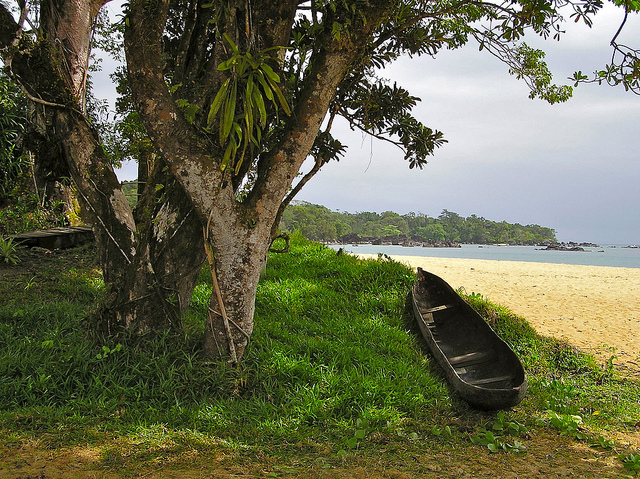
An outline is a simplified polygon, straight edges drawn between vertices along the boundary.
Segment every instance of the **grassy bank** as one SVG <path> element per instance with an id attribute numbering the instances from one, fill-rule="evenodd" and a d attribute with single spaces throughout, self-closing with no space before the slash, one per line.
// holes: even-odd
<path id="1" fill-rule="evenodd" d="M 524 320 L 474 294 L 466 296 L 518 353 L 529 373 L 529 393 L 518 408 L 498 415 L 473 411 L 450 392 L 437 365 L 426 352 L 410 318 L 404 315 L 405 299 L 414 275 L 406 266 L 387 260 L 363 261 L 296 238 L 289 254 L 272 255 L 258 290 L 255 330 L 243 363 L 235 368 L 202 360 L 197 350 L 212 284 L 203 272 L 183 332 L 149 339 L 107 339 L 92 332 L 91 315 L 102 294 L 102 280 L 91 247 L 48 255 L 23 252 L 20 264 L 0 266 L 0 475 L 21 472 L 12 457 L 27 449 L 54 451 L 61 457 L 82 449 L 94 451 L 82 467 L 107 476 L 149 474 L 157 470 L 210 471 L 219 467 L 238 467 L 254 475 L 311 477 L 343 477 L 341 471 L 368 470 L 395 470 L 408 474 L 440 474 L 444 457 L 459 467 L 481 472 L 484 457 L 498 450 L 500 458 L 527 466 L 527 454 L 536 457 L 543 438 L 552 451 L 564 450 L 589 471 L 585 457 L 595 457 L 599 478 L 640 471 L 640 456 L 618 433 L 634 436 L 640 424 L 640 385 L 637 378 L 623 378 L 612 368 L 598 366 L 592 358 L 559 341 L 539 336 Z"/>

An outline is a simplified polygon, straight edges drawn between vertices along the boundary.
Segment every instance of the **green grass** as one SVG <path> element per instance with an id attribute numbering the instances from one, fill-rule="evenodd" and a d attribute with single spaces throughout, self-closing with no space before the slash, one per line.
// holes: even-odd
<path id="1" fill-rule="evenodd" d="M 26 194 L 12 198 L 11 204 L 4 206 L 0 209 L 0 236 L 12 235 L 37 230 L 67 225 L 67 220 L 63 212 L 61 202 L 54 202 L 45 206 L 40 204 L 40 200 L 35 194 Z"/>
<path id="2" fill-rule="evenodd" d="M 204 273 L 194 294 L 192 309 L 185 320 L 185 333 L 115 341 L 92 332 L 89 319 L 103 293 L 100 275 L 92 261 L 91 248 L 78 249 L 73 267 L 62 271 L 52 259 L 51 266 L 13 284 L 0 283 L 0 435 L 6 443 L 19 443 L 30 438 L 45 438 L 49 447 L 110 443 L 101 456 L 104 467 L 150 463 L 162 456 L 221 447 L 250 454 L 311 454 L 335 457 L 352 454 L 377 455 L 383 443 L 386 451 L 407 451 L 426 447 L 412 440 L 420 437 L 433 449 L 471 447 L 474 434 L 496 425 L 496 415 L 476 412 L 450 392 L 436 363 L 430 358 L 410 319 L 404 313 L 405 298 L 415 276 L 404 265 L 385 259 L 362 261 L 294 236 L 290 254 L 272 255 L 258 289 L 254 335 L 241 364 L 235 368 L 202 360 L 198 347 L 211 288 Z M 625 378 L 565 343 L 538 335 L 523 318 L 517 317 L 504 308 L 486 302 L 477 294 L 465 298 L 494 324 L 496 331 L 517 351 L 529 373 L 529 392 L 524 402 L 499 421 L 514 421 L 531 431 L 537 428 L 573 435 L 570 426 L 554 420 L 550 410 L 564 418 L 580 415 L 583 441 L 614 430 L 633 431 L 640 415 L 640 387 L 637 378 Z"/>

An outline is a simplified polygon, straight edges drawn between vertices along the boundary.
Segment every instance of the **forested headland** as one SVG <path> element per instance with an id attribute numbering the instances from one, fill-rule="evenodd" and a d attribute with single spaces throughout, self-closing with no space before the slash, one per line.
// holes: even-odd
<path id="1" fill-rule="evenodd" d="M 389 211 L 381 213 L 371 212 L 359 212 L 355 213 L 332 211 L 323 206 L 297 201 L 288 206 L 282 218 L 281 230 L 291 232 L 298 231 L 308 239 L 326 242 L 357 242 L 378 241 L 416 242 L 437 245 L 450 245 L 458 243 L 477 244 L 492 244 L 497 243 L 531 245 L 545 243 L 553 243 L 557 241 L 554 229 L 537 225 L 510 224 L 505 221 L 497 222 L 473 215 L 465 217 L 445 209 L 437 218 L 420 213 L 410 213 L 403 215 Z"/>

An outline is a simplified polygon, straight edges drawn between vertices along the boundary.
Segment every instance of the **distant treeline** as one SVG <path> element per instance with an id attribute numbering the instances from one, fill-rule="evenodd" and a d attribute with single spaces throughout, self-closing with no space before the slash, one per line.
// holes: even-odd
<path id="1" fill-rule="evenodd" d="M 556 235 L 553 229 L 536 225 L 511 224 L 504 221 L 497 222 L 473 215 L 466 218 L 444 209 L 437 219 L 420 213 L 410 213 L 403 215 L 388 211 L 383 213 L 367 212 L 352 213 L 331 211 L 326 207 L 303 202 L 295 202 L 288 206 L 282 218 L 281 229 L 290 232 L 299 231 L 308 239 L 327 242 L 340 241 L 350 242 L 359 239 L 405 238 L 414 242 L 437 243 L 443 242 L 451 243 L 492 244 L 496 243 L 517 244 L 534 244 L 556 242 Z"/>

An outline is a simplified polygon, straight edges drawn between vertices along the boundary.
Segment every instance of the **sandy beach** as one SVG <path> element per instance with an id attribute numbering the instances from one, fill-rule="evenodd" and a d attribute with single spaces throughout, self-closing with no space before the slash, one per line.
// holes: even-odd
<path id="1" fill-rule="evenodd" d="M 537 331 L 545 335 L 563 339 L 578 347 L 593 353 L 601 360 L 616 355 L 615 363 L 636 373 L 640 372 L 640 268 L 599 267 L 543 263 L 419 257 L 411 256 L 393 256 L 394 260 L 402 262 L 414 268 L 418 266 L 440 276 L 455 288 L 463 287 L 469 293 L 479 293 L 489 300 L 507 307 L 515 313 L 524 316 Z M 358 255 L 362 257 L 373 257 L 377 255 Z"/>

